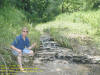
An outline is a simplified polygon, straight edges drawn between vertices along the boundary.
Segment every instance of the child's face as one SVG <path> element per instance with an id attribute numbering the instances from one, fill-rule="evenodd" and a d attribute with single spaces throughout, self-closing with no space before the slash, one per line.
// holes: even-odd
<path id="1" fill-rule="evenodd" d="M 23 30 L 22 33 L 23 36 L 27 36 L 28 32 L 28 30 Z"/>

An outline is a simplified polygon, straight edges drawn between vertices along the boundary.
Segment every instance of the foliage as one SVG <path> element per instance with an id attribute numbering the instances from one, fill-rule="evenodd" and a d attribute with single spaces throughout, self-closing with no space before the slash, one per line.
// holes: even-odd
<path id="1" fill-rule="evenodd" d="M 0 4 L 1 2 L 0 6 L 1 8 L 7 6 L 5 7 L 10 6 L 12 6 L 24 11 L 25 11 L 24 14 L 28 16 L 27 17 L 28 21 L 35 22 L 46 22 L 50 20 L 54 19 L 54 17 L 61 13 L 66 13 L 64 12 L 70 13 L 83 10 L 83 11 L 86 10 L 95 9 L 99 9 L 99 7 L 100 1 L 98 0 L 87 0 L 89 1 L 85 0 L 18 0 L 20 1 L 16 0 L 0 0 Z"/>
<path id="2" fill-rule="evenodd" d="M 27 26 L 29 29 L 29 35 L 28 35 L 31 41 L 33 41 L 30 43 L 37 42 L 37 44 L 38 44 L 36 49 L 38 50 L 39 46 L 39 41 L 40 33 L 33 28 L 34 27 L 32 23 L 31 25 L 27 20 L 26 16 L 23 12 L 25 11 L 21 10 L 18 10 L 18 9 L 14 7 L 10 7 L 11 6 L 7 7 L 3 7 L 1 10 L 0 8 L 0 55 L 2 55 L 3 59 L 2 60 L 0 56 L 1 61 L 0 60 L 0 65 L 5 65 L 6 62 L 6 66 L 9 68 L 11 67 L 8 65 L 17 65 L 17 60 L 14 60 L 15 58 L 13 57 L 14 59 L 12 59 L 12 54 L 12 53 L 5 49 L 3 48 L 7 47 L 5 48 L 10 48 L 11 41 L 12 42 L 15 38 L 15 37 L 19 35 L 21 32 L 22 27 Z M 5 60 L 5 64 L 4 62 Z"/>
<path id="3" fill-rule="evenodd" d="M 58 16 L 57 16 L 55 20 L 50 22 L 38 24 L 36 27 L 36 29 L 40 31 L 40 32 L 44 32 L 45 31 L 50 33 L 52 37 L 54 37 L 55 40 L 62 45 L 62 46 L 71 48 L 70 41 L 71 43 L 70 38 L 68 38 L 66 37 L 72 36 L 72 38 L 79 37 L 77 36 L 82 37 L 91 38 L 91 41 L 95 42 L 93 43 L 92 44 L 96 43 L 95 44 L 97 45 L 95 46 L 99 46 L 96 48 L 99 48 L 100 42 L 100 38 L 99 40 L 100 34 L 100 32 L 99 28 L 100 30 L 100 25 L 98 24 L 100 24 L 99 20 L 100 14 L 99 15 L 100 11 L 100 10 L 96 10 L 98 11 L 85 11 L 87 12 L 82 11 L 76 12 L 69 14 L 65 13 Z M 86 42 L 88 42 L 87 40 Z"/>

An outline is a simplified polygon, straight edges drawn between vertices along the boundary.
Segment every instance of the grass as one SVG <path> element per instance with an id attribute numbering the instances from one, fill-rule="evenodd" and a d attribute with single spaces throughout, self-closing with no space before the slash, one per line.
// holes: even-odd
<path id="1" fill-rule="evenodd" d="M 12 53 L 10 53 L 6 50 L 3 48 L 5 47 L 9 48 L 12 41 L 14 40 L 16 36 L 18 36 L 21 32 L 22 27 L 26 26 L 27 28 L 28 26 L 29 32 L 28 38 L 29 37 L 31 41 L 31 43 L 36 42 L 38 44 L 36 49 L 40 48 L 39 47 L 40 32 L 34 29 L 34 28 L 33 24 L 30 24 L 27 20 L 26 15 L 23 13 L 25 12 L 14 7 L 12 7 L 8 6 L 10 7 L 5 7 L 1 9 L 0 10 L 0 54 L 3 56 L 0 56 L 1 61 L 0 60 L 0 65 L 4 65 L 7 66 L 9 68 L 11 67 L 8 65 L 17 65 L 17 61 L 12 59 L 11 56 L 12 58 Z M 4 60 L 2 59 L 1 58 L 4 58 Z M 5 64 L 6 62 L 6 65 Z"/>
<path id="2" fill-rule="evenodd" d="M 58 16 L 57 16 L 55 20 L 50 22 L 38 24 L 36 27 L 36 29 L 40 31 L 42 35 L 45 32 L 51 33 L 49 34 L 53 37 L 54 37 L 55 40 L 63 46 L 66 47 L 70 48 L 76 51 L 79 49 L 75 47 L 78 47 L 80 45 L 85 46 L 83 45 L 87 46 L 86 45 L 90 46 L 91 49 L 93 45 L 95 48 L 95 50 L 99 50 L 100 41 L 99 36 L 100 38 L 100 32 L 99 28 L 100 28 L 99 26 L 100 10 L 96 10 L 98 11 L 85 11 L 87 12 L 83 11 L 76 12 L 69 14 L 67 14 L 65 13 Z M 76 44 L 77 42 L 77 46 Z"/>

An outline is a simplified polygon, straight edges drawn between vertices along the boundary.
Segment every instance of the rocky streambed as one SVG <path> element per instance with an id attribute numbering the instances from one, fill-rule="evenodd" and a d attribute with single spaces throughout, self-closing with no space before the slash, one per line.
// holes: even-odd
<path id="1" fill-rule="evenodd" d="M 75 54 L 73 51 L 73 50 L 66 48 L 62 47 L 49 36 L 51 35 L 45 34 L 47 35 L 42 35 L 40 39 L 41 44 L 40 46 L 40 50 L 36 52 L 35 58 L 33 64 L 34 65 L 30 67 L 30 71 L 29 68 L 26 73 L 22 73 L 20 72 L 16 74 L 18 75 L 28 75 L 26 74 L 31 75 L 99 75 L 100 73 L 99 68 L 100 70 L 100 56 L 94 56 L 86 54 Z"/>

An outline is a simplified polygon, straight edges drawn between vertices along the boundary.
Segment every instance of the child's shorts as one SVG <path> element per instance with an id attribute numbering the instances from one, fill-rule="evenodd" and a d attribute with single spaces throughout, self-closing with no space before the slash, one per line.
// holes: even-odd
<path id="1" fill-rule="evenodd" d="M 25 48 L 24 50 L 23 48 L 22 54 L 29 54 L 30 52 L 30 50 Z M 18 56 L 18 52 L 14 50 L 11 52 L 16 56 Z"/>

